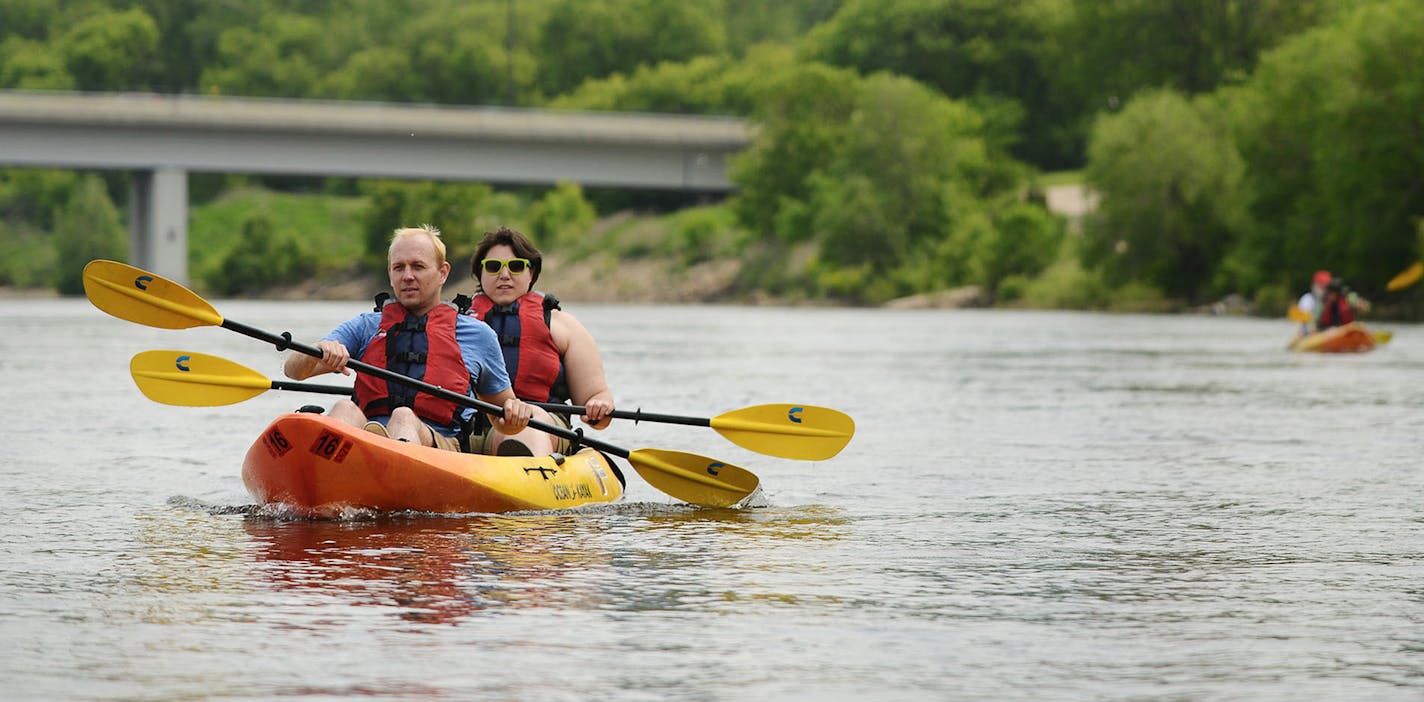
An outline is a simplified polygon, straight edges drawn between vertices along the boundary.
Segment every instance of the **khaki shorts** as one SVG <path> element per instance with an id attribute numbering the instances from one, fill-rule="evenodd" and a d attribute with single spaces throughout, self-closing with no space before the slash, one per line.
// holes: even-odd
<path id="1" fill-rule="evenodd" d="M 430 431 L 434 441 L 434 447 L 443 450 L 461 452 L 459 441 L 456 437 L 449 437 L 445 436 L 426 425 L 426 428 Z M 384 426 L 376 421 L 368 421 L 364 427 L 365 430 L 378 435 L 389 438 L 389 435 Z"/>
<path id="2" fill-rule="evenodd" d="M 470 436 L 469 443 L 471 453 L 490 455 L 494 454 L 493 439 L 499 432 L 490 425 L 482 431 L 477 431 Z M 570 441 L 562 437 L 552 436 L 554 451 L 561 454 L 566 454 L 570 446 Z M 568 415 L 551 414 L 552 424 L 567 429 L 571 429 L 571 421 Z"/>

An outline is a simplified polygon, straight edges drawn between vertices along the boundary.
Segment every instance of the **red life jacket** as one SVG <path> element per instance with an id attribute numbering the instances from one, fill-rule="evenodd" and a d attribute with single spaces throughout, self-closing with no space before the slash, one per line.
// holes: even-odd
<path id="1" fill-rule="evenodd" d="M 563 362 L 552 336 L 550 321 L 553 310 L 560 307 L 556 297 L 531 291 L 508 305 L 498 306 L 486 294 L 478 293 L 471 302 L 470 314 L 488 324 L 497 334 L 516 396 L 526 401 L 549 402 L 563 402 L 569 399 Z"/>
<path id="2" fill-rule="evenodd" d="M 472 382 L 455 334 L 459 314 L 453 305 L 442 303 L 422 317 L 414 317 L 399 303 L 391 301 L 384 304 L 381 311 L 380 331 L 368 345 L 360 360 L 367 363 L 438 386 L 458 394 L 468 394 Z M 395 407 L 411 407 L 420 418 L 457 430 L 462 407 L 453 402 L 421 392 L 406 384 L 382 380 L 366 374 L 359 374 L 355 382 L 356 402 L 369 417 L 390 415 Z"/>
<path id="3" fill-rule="evenodd" d="M 1347 299 L 1342 294 L 1332 303 L 1323 303 L 1317 326 L 1322 330 L 1344 325 L 1353 322 L 1353 312 Z"/>

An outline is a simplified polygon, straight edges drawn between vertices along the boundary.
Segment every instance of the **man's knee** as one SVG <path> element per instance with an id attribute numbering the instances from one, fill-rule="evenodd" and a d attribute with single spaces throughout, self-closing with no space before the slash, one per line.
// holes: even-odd
<path id="1" fill-rule="evenodd" d="M 328 413 L 328 415 L 336 419 L 358 426 L 365 423 L 366 417 L 359 407 L 353 401 L 343 399 L 334 404 Z"/>

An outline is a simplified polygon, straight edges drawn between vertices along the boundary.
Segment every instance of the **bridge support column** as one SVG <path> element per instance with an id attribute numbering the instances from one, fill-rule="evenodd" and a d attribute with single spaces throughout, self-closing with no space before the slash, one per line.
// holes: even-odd
<path id="1" fill-rule="evenodd" d="M 130 205 L 130 260 L 132 264 L 185 285 L 188 285 L 188 187 L 186 170 L 177 167 L 165 166 L 151 171 L 139 171 L 132 174 Z"/>

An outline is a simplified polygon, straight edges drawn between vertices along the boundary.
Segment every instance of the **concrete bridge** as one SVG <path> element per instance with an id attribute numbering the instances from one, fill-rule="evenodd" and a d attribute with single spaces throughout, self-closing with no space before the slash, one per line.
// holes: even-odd
<path id="1" fill-rule="evenodd" d="M 206 172 L 471 181 L 514 184 L 551 184 L 567 180 L 585 185 L 709 192 L 730 191 L 726 159 L 750 144 L 749 127 L 740 119 L 669 115 L 565 112 L 541 110 L 133 94 L 55 93 L 0 91 L 0 166 L 131 170 L 130 261 L 166 277 L 187 283 L 188 172 Z"/>

